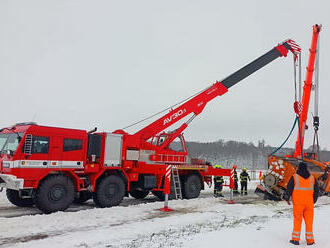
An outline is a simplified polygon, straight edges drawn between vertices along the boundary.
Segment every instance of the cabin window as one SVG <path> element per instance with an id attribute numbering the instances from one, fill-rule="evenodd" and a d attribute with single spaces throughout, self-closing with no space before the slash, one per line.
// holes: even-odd
<path id="1" fill-rule="evenodd" d="M 37 153 L 42 154 L 47 154 L 49 151 L 49 137 L 35 136 L 33 136 L 32 152 L 33 154 Z"/>
<path id="2" fill-rule="evenodd" d="M 80 139 L 64 139 L 63 150 L 64 152 L 69 151 L 73 151 L 80 150 L 82 149 L 82 145 L 83 141 Z"/>

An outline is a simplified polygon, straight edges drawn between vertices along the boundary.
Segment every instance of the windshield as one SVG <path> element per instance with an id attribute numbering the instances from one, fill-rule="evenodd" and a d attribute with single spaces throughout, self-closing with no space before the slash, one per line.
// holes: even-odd
<path id="1" fill-rule="evenodd" d="M 9 151 L 12 155 L 15 152 L 24 133 L 11 133 L 3 134 L 5 133 L 0 133 L 0 154 L 3 154 L 8 152 Z"/>

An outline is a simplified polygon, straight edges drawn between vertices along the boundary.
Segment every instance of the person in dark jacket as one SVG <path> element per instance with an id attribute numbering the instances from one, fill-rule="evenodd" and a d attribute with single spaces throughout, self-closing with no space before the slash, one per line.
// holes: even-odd
<path id="1" fill-rule="evenodd" d="M 241 191 L 241 195 L 247 195 L 247 185 L 249 179 L 249 181 L 251 180 L 249 175 L 246 170 L 246 168 L 243 168 L 243 171 L 240 175 Z"/>
<path id="2" fill-rule="evenodd" d="M 223 176 L 214 176 L 214 197 L 224 197 L 222 193 L 223 185 L 224 184 L 224 180 Z M 221 169 L 223 167 L 220 165 L 214 165 L 214 169 L 215 168 Z"/>
<path id="3" fill-rule="evenodd" d="M 314 177 L 310 173 L 307 168 L 307 163 L 301 162 L 298 167 L 298 169 L 294 175 L 290 179 L 287 185 L 287 188 L 282 198 L 289 203 L 290 198 L 292 195 L 293 209 L 294 223 L 293 227 L 292 238 L 289 242 L 295 245 L 299 245 L 301 228 L 302 219 L 304 219 L 306 227 L 306 239 L 307 245 L 314 245 L 313 227 L 314 205 L 317 200 L 319 192 L 318 184 Z"/>

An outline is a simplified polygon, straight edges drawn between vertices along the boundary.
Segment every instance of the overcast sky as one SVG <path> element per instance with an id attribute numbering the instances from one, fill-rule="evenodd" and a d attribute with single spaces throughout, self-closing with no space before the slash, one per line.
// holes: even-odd
<path id="1" fill-rule="evenodd" d="M 32 121 L 45 125 L 85 129 L 97 126 L 99 130 L 114 131 L 146 117 L 184 99 L 222 79 L 271 49 L 280 42 L 292 37 L 303 49 L 303 79 L 308 58 L 308 50 L 312 36 L 312 25 L 316 23 L 324 24 L 321 34 L 320 75 L 320 146 L 330 149 L 330 114 L 329 110 L 330 74 L 329 66 L 330 50 L 330 21 L 328 1 L 274 1 L 197 1 L 191 0 L 143 1 L 76 0 L 30 1 L 0 0 L 0 75 L 1 93 L 0 102 L 1 110 L 0 127 L 8 126 L 17 122 Z M 268 145 L 278 146 L 285 139 L 294 121 L 293 103 L 294 99 L 293 68 L 292 56 L 276 60 L 230 89 L 228 93 L 213 100 L 185 131 L 186 140 L 206 142 L 220 139 L 253 142 L 264 139 Z M 309 114 L 309 130 L 305 134 L 308 147 L 312 142 L 313 133 L 311 119 L 313 98 Z M 296 131 L 287 146 L 294 146 Z M 126 130 L 132 134 L 142 126 Z"/>

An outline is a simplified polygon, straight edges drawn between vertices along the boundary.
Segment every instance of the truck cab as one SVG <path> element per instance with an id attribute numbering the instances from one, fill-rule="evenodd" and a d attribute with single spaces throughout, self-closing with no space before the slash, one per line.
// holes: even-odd
<path id="1" fill-rule="evenodd" d="M 0 133 L 0 186 L 15 190 L 19 190 L 27 188 L 37 188 L 40 179 L 49 174 L 49 172 L 59 169 L 73 169 L 78 170 L 84 168 L 84 164 L 86 160 L 87 140 L 87 135 L 86 131 L 53 127 L 40 126 L 34 123 L 17 124 L 9 128 L 3 128 Z"/>
<path id="2" fill-rule="evenodd" d="M 67 208 L 72 202 L 76 192 L 86 187 L 85 181 L 78 176 L 84 173 L 87 156 L 88 142 L 88 135 L 86 131 L 82 130 L 43 126 L 40 126 L 35 123 L 20 123 L 7 128 L 0 129 L 0 188 L 6 188 L 7 199 L 16 206 L 31 206 L 35 204 L 44 212 L 52 212 Z M 62 182 L 62 185 L 56 187 L 56 181 Z"/>

